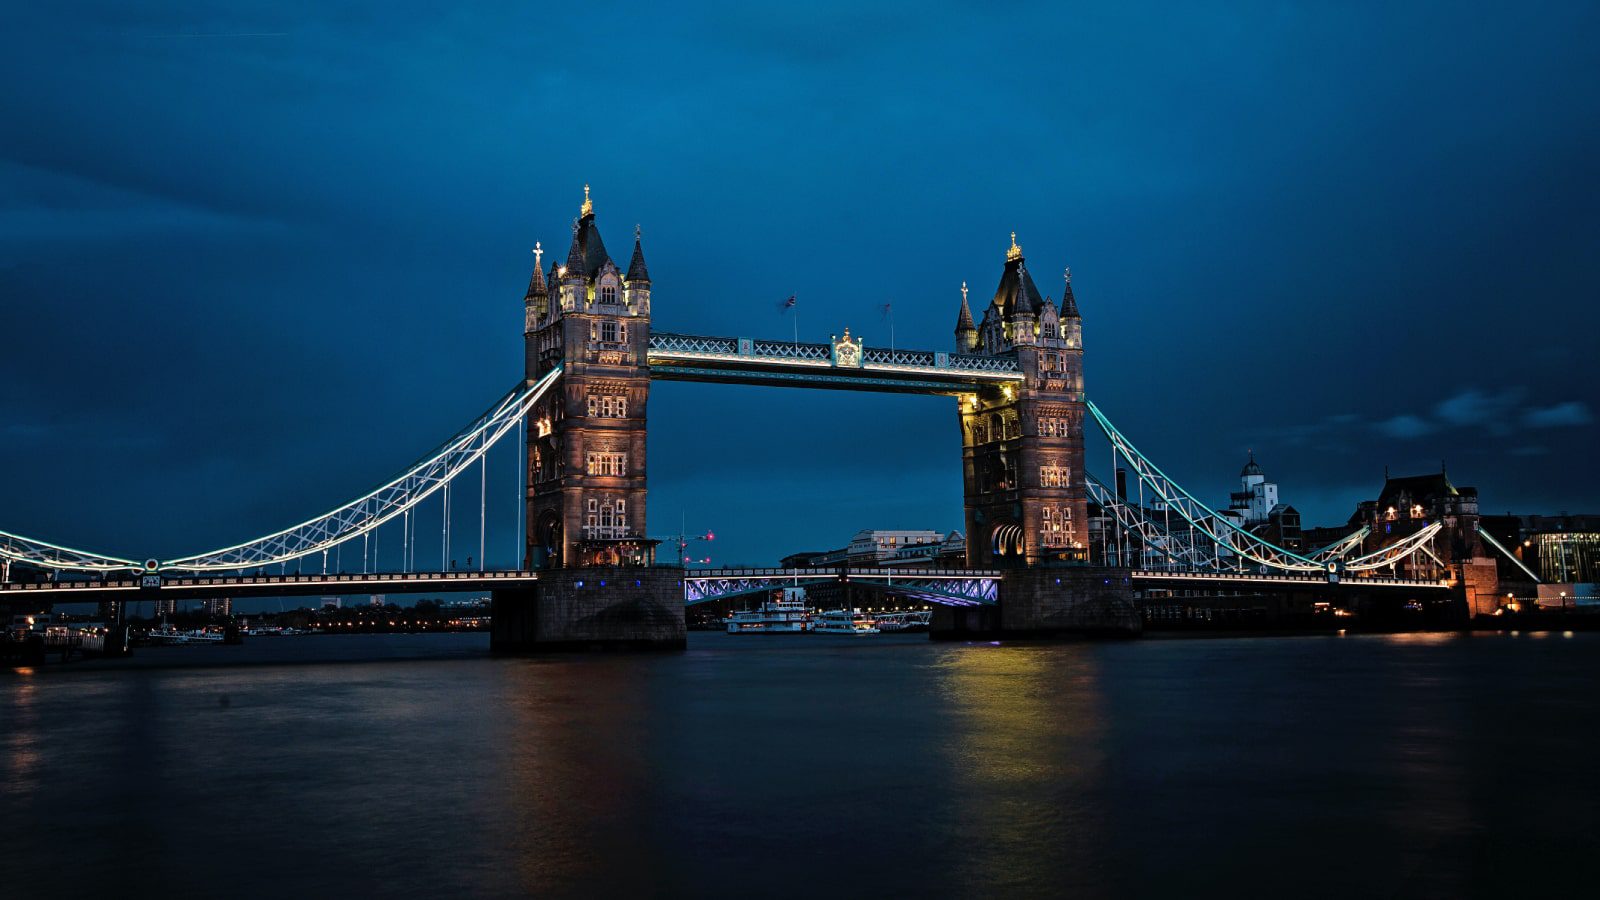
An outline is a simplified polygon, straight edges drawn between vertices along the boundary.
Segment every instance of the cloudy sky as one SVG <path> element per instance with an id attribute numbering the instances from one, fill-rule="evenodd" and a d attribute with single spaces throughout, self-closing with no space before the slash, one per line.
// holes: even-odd
<path id="1" fill-rule="evenodd" d="M 1058 271 L 1070 264 L 1085 321 L 1088 392 L 1128 436 L 1196 493 L 1222 503 L 1249 448 L 1311 524 L 1341 522 L 1384 475 L 1437 470 L 1480 489 L 1486 511 L 1600 511 L 1594 462 L 1600 227 L 1600 21 L 1594 4 L 1220 4 L 803 4 L 786 13 L 750 3 L 477 5 L 469 12 L 431 4 L 61 4 L 7 10 L 0 37 L 0 468 L 0 528 L 134 558 L 177 556 L 284 526 L 343 501 L 411 462 L 520 377 L 521 303 L 535 240 L 562 249 L 586 181 L 613 252 L 640 222 L 655 284 L 655 329 L 751 336 L 790 334 L 776 301 L 798 294 L 802 336 L 820 340 L 846 326 L 886 345 L 891 301 L 897 345 L 948 348 L 962 280 L 991 293 L 1013 228 L 1043 289 L 1059 297 Z M 951 400 L 664 383 L 651 393 L 651 533 L 715 528 L 717 561 L 767 563 L 792 550 L 838 546 L 860 527 L 960 528 L 959 442 Z M 509 559 L 514 502 L 499 488 L 489 510 Z"/>

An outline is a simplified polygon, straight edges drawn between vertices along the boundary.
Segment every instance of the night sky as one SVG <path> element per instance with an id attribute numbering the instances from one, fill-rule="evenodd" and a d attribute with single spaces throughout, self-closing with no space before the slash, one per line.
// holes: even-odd
<path id="1" fill-rule="evenodd" d="M 1480 489 L 1485 512 L 1598 512 L 1595 341 L 1600 318 L 1600 13 L 1593 4 L 1237 4 L 1188 10 L 1172 4 L 804 4 L 787 13 L 750 3 L 570 4 L 439 13 L 437 5 L 384 2 L 330 12 L 299 4 L 150 4 L 12 4 L 0 28 L 0 412 L 0 529 L 135 558 L 180 556 L 292 524 L 364 491 L 442 440 L 521 377 L 521 304 L 536 240 L 562 254 L 587 181 L 607 245 L 624 266 L 634 223 L 642 223 L 657 330 L 787 338 L 779 301 L 796 293 L 802 339 L 821 340 L 845 328 L 887 345 L 891 302 L 896 345 L 951 350 L 961 281 L 972 284 L 977 315 L 993 291 L 1012 229 L 1042 290 L 1058 298 L 1068 264 L 1085 323 L 1087 391 L 1125 433 L 1196 494 L 1222 505 L 1249 448 L 1310 525 L 1339 523 L 1394 474 L 1437 471 Z M 717 562 L 771 564 L 786 552 L 840 546 L 860 527 L 961 528 L 959 437 L 950 399 L 662 383 L 651 393 L 650 532 L 715 529 Z M 489 559 L 510 562 L 514 506 L 503 488 L 488 511 L 501 536 Z"/>

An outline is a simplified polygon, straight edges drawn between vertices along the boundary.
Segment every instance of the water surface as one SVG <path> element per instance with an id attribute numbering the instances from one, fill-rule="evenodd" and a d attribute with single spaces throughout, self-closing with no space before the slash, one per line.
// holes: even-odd
<path id="1" fill-rule="evenodd" d="M 934 644 L 919 636 L 735 636 L 693 632 L 685 654 L 489 658 L 482 634 L 257 638 L 244 647 L 150 648 L 125 664 L 52 666 L 31 674 L 0 674 L 0 855 L 8 897 L 80 896 L 105 891 L 138 896 L 863 896 L 1588 896 L 1600 808 L 1598 635 L 1330 637 L 1063 644 Z"/>

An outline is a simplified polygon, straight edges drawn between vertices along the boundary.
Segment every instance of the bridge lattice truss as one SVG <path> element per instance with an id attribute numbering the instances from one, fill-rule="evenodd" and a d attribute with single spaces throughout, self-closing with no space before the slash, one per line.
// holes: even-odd
<path id="1" fill-rule="evenodd" d="M 1368 532 L 1364 528 L 1322 549 L 1302 554 L 1270 542 L 1201 502 L 1148 459 L 1089 401 L 1086 408 L 1110 441 L 1116 458 L 1126 461 L 1156 506 L 1133 505 L 1086 472 L 1083 477 L 1091 498 L 1115 521 L 1121 539 L 1107 542 L 1107 561 L 1147 568 L 1154 562 L 1172 571 L 1237 572 L 1252 564 L 1262 572 L 1302 575 L 1375 574 L 1421 554 L 1445 567 L 1430 545 L 1443 526 L 1434 523 L 1390 545 L 1361 553 Z M 0 563 L 21 562 L 44 569 L 104 573 L 149 569 L 199 573 L 241 572 L 324 553 L 407 513 L 479 461 L 488 450 L 519 424 L 562 374 L 559 367 L 534 384 L 520 384 L 445 443 L 387 483 L 331 511 L 280 531 L 214 551 L 144 564 L 0 532 Z M 686 599 L 691 603 L 796 584 L 834 580 L 876 582 L 895 593 L 941 603 L 986 604 L 995 602 L 999 574 L 946 570 L 820 569 L 812 570 L 743 570 L 690 576 Z M 703 372 L 738 380 L 789 365 L 830 368 L 831 345 L 658 333 L 651 336 L 652 367 L 688 372 L 684 365 L 723 365 Z M 1015 359 L 865 347 L 862 376 L 912 379 L 894 386 L 938 393 L 1021 379 Z"/>
<path id="2" fill-rule="evenodd" d="M 1089 411 L 1114 448 L 1114 458 L 1125 461 L 1146 489 L 1157 509 L 1131 503 L 1091 475 L 1084 474 L 1089 497 L 1112 517 L 1124 536 L 1134 538 L 1118 544 L 1107 540 L 1107 556 L 1124 564 L 1148 568 L 1152 555 L 1165 567 L 1196 572 L 1236 571 L 1246 564 L 1256 564 L 1263 572 L 1309 574 L 1372 573 L 1391 568 L 1420 553 L 1444 567 L 1431 544 L 1444 525 L 1436 521 L 1392 544 L 1355 556 L 1371 530 L 1364 527 L 1319 550 L 1304 555 L 1282 547 L 1257 535 L 1198 500 L 1141 453 L 1092 402 L 1085 402 Z"/>
<path id="3" fill-rule="evenodd" d="M 344 542 L 360 537 L 408 512 L 478 462 L 487 451 L 520 423 L 538 400 L 557 382 L 561 373 L 559 366 L 532 385 L 519 384 L 461 431 L 400 474 L 371 491 L 331 511 L 294 526 L 232 546 L 151 564 L 78 551 L 0 532 L 0 558 L 49 569 L 100 572 L 158 568 L 163 571 L 234 572 L 283 563 L 326 552 Z"/>
<path id="4" fill-rule="evenodd" d="M 1001 575 L 1000 571 L 953 569 L 900 569 L 832 567 L 827 568 L 702 570 L 686 573 L 684 580 L 684 598 L 687 605 L 763 593 L 785 587 L 806 587 L 832 582 L 854 582 L 875 586 L 891 594 L 937 604 L 956 606 L 993 605 L 997 603 Z"/>

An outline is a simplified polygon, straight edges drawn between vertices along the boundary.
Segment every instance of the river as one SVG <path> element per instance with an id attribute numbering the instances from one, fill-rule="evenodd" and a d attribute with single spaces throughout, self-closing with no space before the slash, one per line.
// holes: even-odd
<path id="1" fill-rule="evenodd" d="M 126 662 L 76 663 L 0 674 L 0 893 L 18 898 L 90 895 L 280 897 L 620 896 L 1588 896 L 1600 814 L 1600 634 L 1430 635 L 1168 640 L 1062 644 L 935 644 L 920 636 L 737 636 L 696 632 L 683 654 L 493 658 L 484 635 L 255 637 L 243 647 L 148 648 Z"/>

